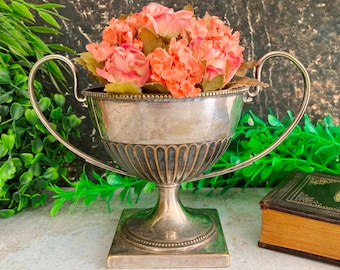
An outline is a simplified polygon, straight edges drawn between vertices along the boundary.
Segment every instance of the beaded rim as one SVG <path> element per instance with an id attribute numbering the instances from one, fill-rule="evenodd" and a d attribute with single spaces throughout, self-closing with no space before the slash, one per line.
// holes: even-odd
<path id="1" fill-rule="evenodd" d="M 160 94 L 140 94 L 136 95 L 128 94 L 122 94 L 108 93 L 103 91 L 104 87 L 91 87 L 83 90 L 82 93 L 85 97 L 89 97 L 110 100 L 122 100 L 120 99 L 129 100 L 181 100 L 181 101 L 199 98 L 208 97 L 220 96 L 240 94 L 244 94 L 249 91 L 249 87 L 241 87 L 233 89 L 224 89 L 206 92 L 201 93 L 196 97 L 176 98 L 168 94 L 164 95 Z"/>

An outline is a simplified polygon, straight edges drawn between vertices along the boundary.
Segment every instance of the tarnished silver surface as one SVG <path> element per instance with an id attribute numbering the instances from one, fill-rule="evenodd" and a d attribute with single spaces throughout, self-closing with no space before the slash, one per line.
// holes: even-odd
<path id="1" fill-rule="evenodd" d="M 169 96 L 146 95 L 134 96 L 125 96 L 104 93 L 101 88 L 86 90 L 82 92 L 86 98 L 91 117 L 112 160 L 122 169 L 128 173 L 156 183 L 159 190 L 159 199 L 157 205 L 152 209 L 140 209 L 120 223 L 115 242 L 108 257 L 108 266 L 115 266 L 122 258 L 121 241 L 127 242 L 128 249 L 131 256 L 136 256 L 138 249 L 161 256 L 171 256 L 166 262 L 171 265 L 171 260 L 176 259 L 178 264 L 179 257 L 169 259 L 180 252 L 186 253 L 185 260 L 193 264 L 198 259 L 192 256 L 194 251 L 197 257 L 207 255 L 204 246 L 217 242 L 210 252 L 210 256 L 216 256 L 216 265 L 228 266 L 229 262 L 225 241 L 216 241 L 223 238 L 223 233 L 218 227 L 218 219 L 208 214 L 184 208 L 178 197 L 178 190 L 182 182 L 201 174 L 216 162 L 227 148 L 238 123 L 242 111 L 243 97 L 247 92 L 249 88 L 243 88 L 233 91 L 224 90 L 202 94 L 195 98 L 176 99 Z"/>
<path id="2" fill-rule="evenodd" d="M 161 184 L 175 184 L 199 175 L 215 163 L 224 152 L 229 144 L 240 117 L 243 103 L 242 98 L 249 88 L 244 88 L 229 92 L 225 90 L 214 93 L 203 94 L 199 97 L 187 99 L 176 99 L 166 96 L 123 96 L 104 93 L 102 88 L 82 91 L 86 97 L 91 117 L 109 154 L 118 166 L 132 175 Z"/>
<path id="3" fill-rule="evenodd" d="M 209 237 L 206 241 L 196 245 L 191 245 L 191 248 L 176 247 L 176 242 L 168 240 L 165 243 L 166 246 L 159 248 L 155 251 L 151 251 L 147 249 L 138 247 L 135 242 L 132 244 L 126 240 L 126 236 L 123 232 L 126 221 L 135 218 L 141 210 L 139 209 L 124 209 L 119 222 L 116 232 L 108 257 L 108 269 L 141 269 L 146 268 L 150 269 L 159 268 L 203 268 L 203 269 L 216 267 L 220 268 L 224 268 L 230 265 L 230 257 L 217 211 L 216 209 L 188 209 L 194 217 L 199 216 L 209 216 L 214 224 L 215 230 L 213 235 Z M 161 240 L 159 236 L 157 244 L 162 245 Z M 192 231 L 195 231 L 196 227 L 191 227 Z M 170 238 L 174 233 L 169 233 Z M 144 209 L 147 211 L 152 209 Z"/>
<path id="4" fill-rule="evenodd" d="M 104 93 L 102 88 L 88 89 L 81 92 L 85 95 L 92 120 L 111 159 L 119 168 L 106 165 L 79 150 L 61 137 L 50 125 L 40 110 L 34 94 L 33 83 L 35 74 L 39 66 L 46 61 L 52 59 L 62 60 L 70 66 L 75 75 L 73 64 L 67 58 L 56 55 L 39 60 L 30 73 L 28 86 L 32 104 L 42 122 L 51 133 L 68 148 L 94 165 L 126 175 L 136 176 L 156 183 L 159 190 L 158 204 L 152 209 L 143 209 L 126 212 L 122 217 L 108 259 L 108 266 L 118 268 L 136 268 L 147 267 L 147 265 L 135 263 L 144 255 L 147 262 L 150 258 L 161 260 L 170 257 L 166 261 L 169 265 L 160 262 L 158 267 L 178 267 L 201 266 L 196 260 L 200 260 L 202 267 L 221 267 L 229 265 L 229 257 L 217 213 L 206 209 L 185 209 L 178 198 L 178 190 L 182 181 L 193 181 L 203 177 L 210 177 L 227 173 L 249 165 L 271 151 L 286 138 L 302 117 L 307 105 L 310 93 L 310 83 L 308 73 L 298 60 L 284 52 L 273 52 L 264 56 L 257 65 L 257 75 L 259 79 L 263 63 L 271 57 L 285 57 L 292 61 L 298 68 L 304 77 L 305 85 L 304 97 L 299 112 L 291 124 L 278 140 L 261 153 L 235 166 L 203 175 L 206 170 L 215 163 L 227 148 L 237 126 L 241 114 L 243 102 L 248 101 L 259 92 L 258 88 L 252 91 L 248 88 L 241 88 L 234 90 L 221 90 L 202 94 L 198 97 L 177 99 L 164 95 L 119 95 Z M 75 86 L 75 96 L 79 101 L 80 97 Z M 126 262 L 120 267 L 115 267 L 121 261 Z"/>
<path id="5" fill-rule="evenodd" d="M 105 93 L 102 88 L 81 91 L 87 99 L 88 107 L 93 119 L 102 139 L 118 143 L 138 145 L 163 145 L 200 143 L 224 139 L 232 135 L 237 125 L 242 109 L 242 96 L 247 93 L 249 88 L 241 88 L 236 91 L 230 90 L 223 90 L 215 92 L 202 93 L 199 97 L 178 99 L 168 96 L 148 95 L 124 96 Z"/>
<path id="6" fill-rule="evenodd" d="M 193 214 L 189 209 L 185 209 L 178 199 L 178 186 L 174 188 L 159 186 L 159 191 L 161 200 L 159 200 L 155 208 L 151 209 L 145 209 L 138 211 L 135 215 L 131 215 L 123 224 L 121 233 L 125 239 L 134 245 L 147 250 L 167 253 L 171 251 L 175 252 L 184 251 L 189 248 L 195 248 L 201 246 L 217 234 L 217 228 L 215 223 L 209 215 L 201 214 Z"/>

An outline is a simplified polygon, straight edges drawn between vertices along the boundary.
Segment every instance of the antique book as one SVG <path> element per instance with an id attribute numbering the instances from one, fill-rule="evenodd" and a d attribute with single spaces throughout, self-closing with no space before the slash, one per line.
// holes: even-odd
<path id="1" fill-rule="evenodd" d="M 325 261 L 333 264 L 340 265 L 340 176 L 330 175 L 317 173 L 307 174 L 299 172 L 292 174 L 276 188 L 261 200 L 260 204 L 262 215 L 262 226 L 260 239 L 258 243 L 259 247 L 261 247 L 284 252 Z"/>

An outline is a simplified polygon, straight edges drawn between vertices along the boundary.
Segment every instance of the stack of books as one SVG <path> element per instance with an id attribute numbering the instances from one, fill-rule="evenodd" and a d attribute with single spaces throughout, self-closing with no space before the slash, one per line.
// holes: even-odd
<path id="1" fill-rule="evenodd" d="M 262 215 L 262 227 L 260 239 L 258 243 L 259 247 L 290 253 L 297 255 L 313 258 L 340 265 L 340 176 L 322 174 L 318 173 L 307 174 L 299 172 L 292 174 L 285 181 L 261 200 L 260 204 Z"/>

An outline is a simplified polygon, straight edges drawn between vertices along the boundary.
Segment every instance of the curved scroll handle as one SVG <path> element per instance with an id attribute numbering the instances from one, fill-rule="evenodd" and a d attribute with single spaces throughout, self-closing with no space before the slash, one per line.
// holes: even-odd
<path id="1" fill-rule="evenodd" d="M 87 162 L 98 167 L 124 175 L 133 176 L 126 172 L 108 165 L 100 161 L 85 153 L 71 144 L 67 141 L 51 126 L 49 122 L 43 114 L 40 109 L 34 90 L 34 83 L 35 75 L 41 65 L 46 62 L 50 60 L 60 60 L 67 64 L 71 68 L 74 79 L 74 94 L 76 98 L 80 103 L 86 100 L 80 96 L 77 90 L 77 81 L 76 68 L 72 61 L 61 55 L 57 55 L 55 54 L 46 56 L 37 61 L 33 66 L 30 72 L 28 80 L 28 90 L 31 102 L 33 107 L 39 118 L 44 125 L 53 136 L 61 143 L 71 151 L 82 158 Z"/>
<path id="2" fill-rule="evenodd" d="M 307 106 L 309 99 L 310 95 L 310 91 L 311 85 L 309 75 L 306 69 L 302 64 L 302 63 L 289 53 L 278 51 L 274 51 L 266 54 L 258 61 L 256 66 L 255 73 L 255 77 L 259 80 L 261 80 L 261 75 L 263 64 L 269 59 L 273 57 L 282 57 L 287 59 L 291 61 L 298 69 L 302 75 L 304 80 L 304 93 L 301 105 L 297 114 L 295 118 L 287 128 L 280 136 L 279 138 L 264 150 L 258 154 L 249 159 L 227 168 L 221 170 L 215 171 L 205 174 L 199 176 L 189 180 L 189 181 L 193 181 L 198 180 L 204 178 L 208 178 L 226 174 L 232 172 L 250 165 L 259 159 L 267 155 L 286 139 L 291 132 L 296 126 L 302 118 Z M 260 86 L 257 86 L 254 91 L 248 92 L 248 97 L 251 98 L 256 96 L 260 92 L 261 88 Z"/>

